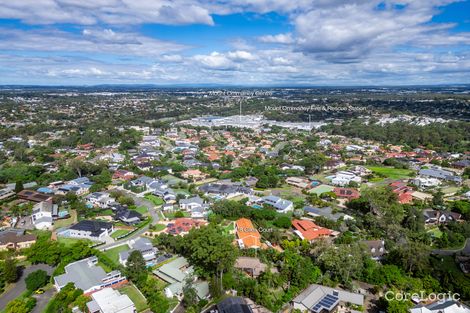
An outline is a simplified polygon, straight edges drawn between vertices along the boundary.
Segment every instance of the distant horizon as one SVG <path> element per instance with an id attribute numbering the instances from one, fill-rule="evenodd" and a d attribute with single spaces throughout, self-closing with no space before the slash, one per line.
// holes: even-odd
<path id="1" fill-rule="evenodd" d="M 238 84 L 234 85 L 226 84 L 199 84 L 195 83 L 181 84 L 162 84 L 140 83 L 102 83 L 100 84 L 62 84 L 64 85 L 56 84 L 45 85 L 37 84 L 0 84 L 0 88 L 14 88 L 12 87 L 27 88 L 31 87 L 34 88 L 75 88 L 112 87 L 145 87 L 168 88 L 365 88 L 369 87 L 374 88 L 388 88 L 411 87 L 470 87 L 470 83 L 447 83 L 425 84 L 415 84 L 389 85 L 385 84 L 381 85 L 244 85 Z"/>

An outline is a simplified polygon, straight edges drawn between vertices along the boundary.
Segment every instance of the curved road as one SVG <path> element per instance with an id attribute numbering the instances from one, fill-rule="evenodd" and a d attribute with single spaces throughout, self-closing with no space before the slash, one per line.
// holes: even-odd
<path id="1" fill-rule="evenodd" d="M 433 250 L 432 253 L 432 254 L 437 255 L 448 255 L 446 256 L 452 255 L 456 253 L 461 252 L 462 254 L 470 256 L 470 238 L 467 238 L 465 244 L 463 248 L 459 249 L 448 250 L 444 249 Z"/>
<path id="2" fill-rule="evenodd" d="M 54 268 L 46 264 L 36 264 L 38 265 L 33 265 L 24 269 L 22 274 L 19 280 L 15 283 L 13 287 L 6 292 L 0 296 L 0 311 L 4 309 L 9 302 L 15 299 L 21 295 L 26 289 L 25 278 L 31 273 L 35 271 L 40 269 L 46 271 L 50 276 L 54 269 Z"/>

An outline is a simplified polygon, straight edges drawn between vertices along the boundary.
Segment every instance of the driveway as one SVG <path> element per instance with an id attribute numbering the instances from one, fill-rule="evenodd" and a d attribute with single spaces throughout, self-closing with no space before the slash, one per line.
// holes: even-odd
<path id="1" fill-rule="evenodd" d="M 32 296 L 36 298 L 36 305 L 32 311 L 31 313 L 42 313 L 47 305 L 54 295 L 55 295 L 56 291 L 54 287 L 51 288 L 46 290 L 43 294 L 38 295 L 34 295 Z"/>
<path id="2" fill-rule="evenodd" d="M 50 275 L 53 273 L 54 268 L 46 264 L 36 264 L 38 265 L 33 265 L 24 269 L 22 274 L 19 280 L 15 283 L 13 287 L 5 293 L 0 296 L 0 311 L 4 309 L 9 302 L 15 299 L 21 295 L 26 289 L 25 278 L 31 273 L 39 269 L 44 270 Z"/>
<path id="3" fill-rule="evenodd" d="M 154 205 L 154 203 L 149 200 L 135 194 L 122 188 L 123 189 L 118 189 L 123 192 L 127 195 L 133 198 L 135 205 L 139 207 L 140 206 L 144 206 L 148 208 L 150 216 L 152 217 L 152 222 L 151 222 L 153 225 L 157 223 L 160 219 L 158 212 L 159 210 L 158 208 L 162 206 L 158 207 Z"/>

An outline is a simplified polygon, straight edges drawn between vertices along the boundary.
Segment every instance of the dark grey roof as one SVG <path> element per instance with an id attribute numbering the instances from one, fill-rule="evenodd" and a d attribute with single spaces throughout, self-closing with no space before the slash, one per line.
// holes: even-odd
<path id="1" fill-rule="evenodd" d="M 101 221 L 91 220 L 83 220 L 70 227 L 70 229 L 83 231 L 87 231 L 91 232 L 91 235 L 96 237 L 100 235 L 105 229 L 110 230 L 111 230 L 112 226 L 112 223 L 105 222 Z"/>
<path id="2" fill-rule="evenodd" d="M 217 304 L 218 311 L 221 313 L 251 313 L 253 312 L 250 306 L 246 304 L 246 303 L 243 298 L 237 297 L 231 297 L 223 300 Z"/>

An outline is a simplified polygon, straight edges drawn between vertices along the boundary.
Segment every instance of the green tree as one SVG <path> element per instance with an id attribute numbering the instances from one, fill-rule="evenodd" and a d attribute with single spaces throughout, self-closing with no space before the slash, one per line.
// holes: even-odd
<path id="1" fill-rule="evenodd" d="M 19 298 L 9 302 L 5 309 L 5 313 L 27 313 L 31 312 L 36 304 L 36 299 L 31 297 L 23 299 Z"/>
<path id="2" fill-rule="evenodd" d="M 220 280 L 220 287 L 222 290 L 222 281 L 224 273 L 233 267 L 237 255 L 237 251 L 232 242 L 233 239 L 230 236 L 224 235 L 221 228 L 213 225 L 209 225 L 198 229 L 192 229 L 184 238 L 185 248 L 187 249 L 191 263 L 202 269 L 206 273 L 210 275 L 216 275 Z"/>
<path id="3" fill-rule="evenodd" d="M 147 272 L 146 264 L 141 252 L 137 250 L 133 250 L 130 254 L 127 260 L 126 267 L 126 274 L 127 276 L 130 280 L 135 282 L 140 281 L 145 281 L 147 278 L 148 273 Z"/>
<path id="4" fill-rule="evenodd" d="M 17 193 L 23 190 L 24 189 L 23 182 L 21 181 L 17 181 L 15 185 L 15 190 L 14 188 L 15 193 Z"/>
<path id="5" fill-rule="evenodd" d="M 46 285 L 48 281 L 48 276 L 46 271 L 42 270 L 36 270 L 28 275 L 25 280 L 27 289 L 31 291 L 37 290 L 38 289 Z"/>
<path id="6" fill-rule="evenodd" d="M 11 258 L 7 258 L 4 263 L 3 268 L 3 275 L 6 282 L 11 283 L 15 282 L 18 278 L 18 271 L 15 260 Z"/>

